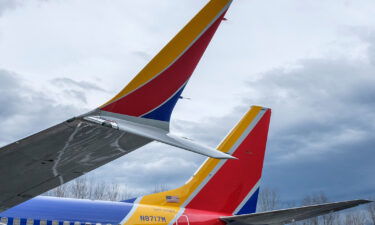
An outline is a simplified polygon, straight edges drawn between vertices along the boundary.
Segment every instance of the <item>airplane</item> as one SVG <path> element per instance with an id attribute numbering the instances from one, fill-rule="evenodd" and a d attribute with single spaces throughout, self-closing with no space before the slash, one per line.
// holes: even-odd
<path id="1" fill-rule="evenodd" d="M 0 223 L 4 225 L 141 225 L 153 224 L 167 225 L 222 225 L 226 224 L 243 225 L 285 224 L 349 208 L 371 202 L 366 200 L 353 200 L 257 213 L 256 209 L 271 114 L 271 109 L 254 105 L 216 148 L 208 147 L 185 138 L 179 137 L 170 133 L 170 120 L 172 112 L 186 85 L 212 38 L 222 21 L 226 20 L 224 16 L 232 2 L 231 0 L 210 0 L 204 8 L 154 57 L 122 91 L 109 101 L 96 109 L 73 118 L 1 148 L 0 153 L 0 173 L 4 182 L 0 185 Z M 118 202 L 84 200 L 38 196 L 41 194 L 144 146 L 152 141 L 156 141 L 209 157 L 191 178 L 181 187 L 160 193 L 156 193 Z"/>

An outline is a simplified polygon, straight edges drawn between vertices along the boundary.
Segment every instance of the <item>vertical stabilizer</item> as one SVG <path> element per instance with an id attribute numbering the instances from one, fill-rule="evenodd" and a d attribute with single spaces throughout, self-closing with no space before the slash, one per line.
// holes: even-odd
<path id="1" fill-rule="evenodd" d="M 238 158 L 238 160 L 221 160 L 209 158 L 203 164 L 187 183 L 181 187 L 173 190 L 144 196 L 137 199 L 137 203 L 162 206 L 177 207 L 181 208 L 175 217 L 176 218 L 183 214 L 188 214 L 192 210 L 202 210 L 221 213 L 230 215 L 235 214 L 245 214 L 255 212 L 256 208 L 265 151 L 271 114 L 271 110 L 263 107 L 253 106 L 245 115 L 241 120 L 223 140 L 217 149 Z M 135 215 L 141 213 L 135 210 Z"/>

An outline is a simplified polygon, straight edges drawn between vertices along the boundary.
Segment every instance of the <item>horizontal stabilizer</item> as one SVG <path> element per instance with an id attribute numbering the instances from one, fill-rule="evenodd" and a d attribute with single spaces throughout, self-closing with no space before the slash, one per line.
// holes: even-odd
<path id="1" fill-rule="evenodd" d="M 316 205 L 300 207 L 301 208 L 295 208 L 279 210 L 250 214 L 234 216 L 224 217 L 220 219 L 230 224 L 242 224 L 253 225 L 276 224 L 286 224 L 326 214 L 346 209 L 357 206 L 363 204 L 369 203 L 372 201 L 364 200 L 354 200 L 342 202 L 331 203 Z"/>
<path id="2" fill-rule="evenodd" d="M 83 119 L 89 121 L 110 127 L 129 133 L 146 138 L 170 145 L 206 156 L 213 158 L 222 159 L 235 159 L 235 157 L 217 150 L 194 142 L 188 139 L 179 137 L 171 134 L 167 131 L 163 129 L 159 128 L 138 123 L 132 122 L 126 120 L 109 117 L 88 116 Z"/>

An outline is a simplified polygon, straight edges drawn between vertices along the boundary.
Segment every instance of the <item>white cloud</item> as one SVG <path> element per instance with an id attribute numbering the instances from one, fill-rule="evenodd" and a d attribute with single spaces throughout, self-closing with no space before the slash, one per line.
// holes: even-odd
<path id="1" fill-rule="evenodd" d="M 47 128 L 77 114 L 85 112 L 87 109 L 83 107 L 79 108 L 71 104 L 62 104 L 43 92 L 43 90 L 38 90 L 31 87 L 16 73 L 4 70 L 0 70 L 0 104 L 2 105 L 0 113 L 1 118 L 0 123 L 1 128 L 0 143 L 2 146 Z M 64 98 L 69 97 L 71 91 L 66 91 L 67 95 Z M 81 97 L 85 98 L 84 93 Z"/>
<path id="2" fill-rule="evenodd" d="M 4 11 L 12 9 L 16 7 L 19 3 L 19 1 L 15 0 L 0 0 L 0 17 L 4 12 Z"/>

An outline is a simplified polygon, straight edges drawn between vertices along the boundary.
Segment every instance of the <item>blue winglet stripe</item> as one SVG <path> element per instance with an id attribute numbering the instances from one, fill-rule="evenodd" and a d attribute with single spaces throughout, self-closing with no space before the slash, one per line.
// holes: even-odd
<path id="1" fill-rule="evenodd" d="M 185 87 L 184 85 L 175 95 L 166 102 L 160 106 L 142 117 L 145 118 L 163 121 L 169 122 L 171 117 L 172 112 L 183 91 Z"/>

